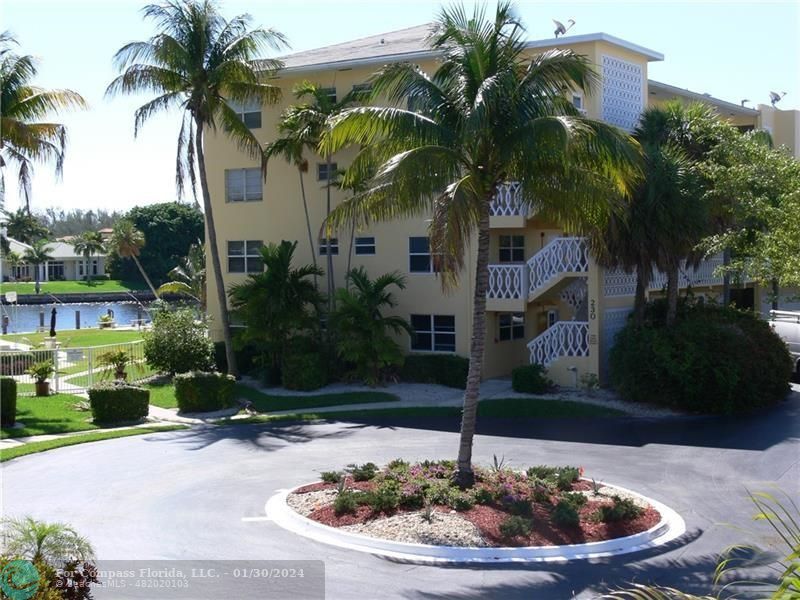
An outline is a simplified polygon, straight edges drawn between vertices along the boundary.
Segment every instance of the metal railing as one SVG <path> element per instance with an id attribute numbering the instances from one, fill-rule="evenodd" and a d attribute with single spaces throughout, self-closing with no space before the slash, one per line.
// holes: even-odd
<path id="1" fill-rule="evenodd" d="M 561 321 L 557 322 L 527 344 L 530 354 L 530 364 L 542 364 L 546 368 L 559 358 L 571 356 L 584 357 L 589 355 L 588 333 L 589 329 L 589 322 L 577 321 Z"/>
<path id="2" fill-rule="evenodd" d="M 150 367 L 145 360 L 142 341 L 129 342 L 90 347 L 40 348 L 25 350 L 0 350 L 0 375 L 17 380 L 17 392 L 19 396 L 35 396 L 35 379 L 26 372 L 29 367 L 38 362 L 52 359 L 55 372 L 49 379 L 51 393 L 64 393 L 77 394 L 85 392 L 94 384 L 105 380 L 109 381 L 114 379 L 114 368 L 103 364 L 102 356 L 108 353 L 122 351 L 126 352 L 129 358 L 129 362 L 125 369 L 127 382 L 138 382 L 155 374 L 155 370 Z"/>
<path id="3" fill-rule="evenodd" d="M 679 279 L 678 284 L 680 288 L 723 285 L 723 274 L 715 274 L 716 270 L 724 263 L 721 254 L 704 259 L 696 268 L 688 267 L 683 263 L 679 271 Z M 636 286 L 636 272 L 627 273 L 621 269 L 614 269 L 605 271 L 604 282 L 604 295 L 608 297 L 618 297 L 634 295 Z M 665 272 L 657 270 L 653 273 L 648 290 L 653 291 L 659 291 L 667 286 L 667 276 Z"/>
<path id="4" fill-rule="evenodd" d="M 561 237 L 554 239 L 528 260 L 529 274 L 529 285 L 528 292 L 529 296 L 535 296 L 553 279 L 562 273 L 584 273 L 589 271 L 589 254 L 585 239 L 578 237 Z"/>
<path id="5" fill-rule="evenodd" d="M 510 182 L 497 186 L 494 198 L 490 204 L 490 216 L 530 216 L 530 208 L 521 202 L 521 185 L 517 182 Z"/>

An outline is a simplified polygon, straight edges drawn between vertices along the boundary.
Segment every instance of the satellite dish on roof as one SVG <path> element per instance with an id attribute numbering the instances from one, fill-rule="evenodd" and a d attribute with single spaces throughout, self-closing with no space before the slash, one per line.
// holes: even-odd
<path id="1" fill-rule="evenodd" d="M 769 94 L 771 103 L 773 107 L 786 95 L 786 91 L 779 94 L 773 91 L 770 91 Z"/>
<path id="2" fill-rule="evenodd" d="M 572 18 L 568 20 L 568 26 L 565 27 L 564 24 L 557 20 L 553 19 L 553 23 L 557 26 L 554 32 L 554 36 L 557 38 L 559 35 L 563 35 L 570 29 L 574 26 L 575 22 Z"/>

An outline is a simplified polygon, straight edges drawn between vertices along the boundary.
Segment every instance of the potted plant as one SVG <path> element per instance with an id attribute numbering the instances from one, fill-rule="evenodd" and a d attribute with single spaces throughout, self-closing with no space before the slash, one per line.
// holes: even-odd
<path id="1" fill-rule="evenodd" d="M 127 352 L 123 350 L 116 350 L 107 352 L 98 356 L 98 362 L 100 366 L 114 367 L 114 377 L 118 380 L 124 380 L 128 377 L 125 370 L 127 365 L 131 362 L 131 358 Z"/>
<path id="2" fill-rule="evenodd" d="M 49 395 L 49 387 L 50 385 L 48 380 L 55 371 L 53 359 L 49 359 L 32 364 L 26 371 L 26 373 L 35 379 L 35 392 L 37 397 Z"/>
<path id="3" fill-rule="evenodd" d="M 112 315 L 109 314 L 99 315 L 98 324 L 99 328 L 108 328 L 113 327 L 114 323 L 114 319 Z"/>

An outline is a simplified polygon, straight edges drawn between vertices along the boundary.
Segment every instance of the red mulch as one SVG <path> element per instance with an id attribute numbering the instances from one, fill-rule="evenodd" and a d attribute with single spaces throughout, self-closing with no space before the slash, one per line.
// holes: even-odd
<path id="1" fill-rule="evenodd" d="M 368 521 L 376 516 L 370 506 L 359 506 L 354 513 L 346 513 L 339 516 L 336 515 L 332 504 L 320 508 L 316 509 L 307 516 L 308 518 L 328 526 L 338 527 L 362 523 Z"/>
<path id="2" fill-rule="evenodd" d="M 508 513 L 493 506 L 478 505 L 461 514 L 476 526 L 488 541 L 498 546 L 539 546 L 573 544 L 601 541 L 630 535 L 644 531 L 657 524 L 661 516 L 655 509 L 648 507 L 640 516 L 633 520 L 611 523 L 595 522 L 590 518 L 600 505 L 608 502 L 589 501 L 580 511 L 581 522 L 578 527 L 569 528 L 553 525 L 549 519 L 550 511 L 545 505 L 534 504 L 532 519 L 533 525 L 531 534 L 527 537 L 520 536 L 510 540 L 503 537 L 499 530 L 499 525 L 509 517 Z"/>
<path id="3" fill-rule="evenodd" d="M 591 481 L 582 480 L 578 480 L 572 483 L 572 491 L 589 491 L 593 489 Z"/>

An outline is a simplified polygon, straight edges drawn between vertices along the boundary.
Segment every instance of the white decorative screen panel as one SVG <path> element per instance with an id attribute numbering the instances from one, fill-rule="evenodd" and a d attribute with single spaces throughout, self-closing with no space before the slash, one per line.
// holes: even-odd
<path id="1" fill-rule="evenodd" d="M 644 107 L 643 88 L 643 70 L 641 65 L 610 56 L 603 55 L 602 60 L 603 93 L 602 98 L 602 119 L 607 122 L 629 131 L 633 130 L 638 122 L 640 114 Z"/>

